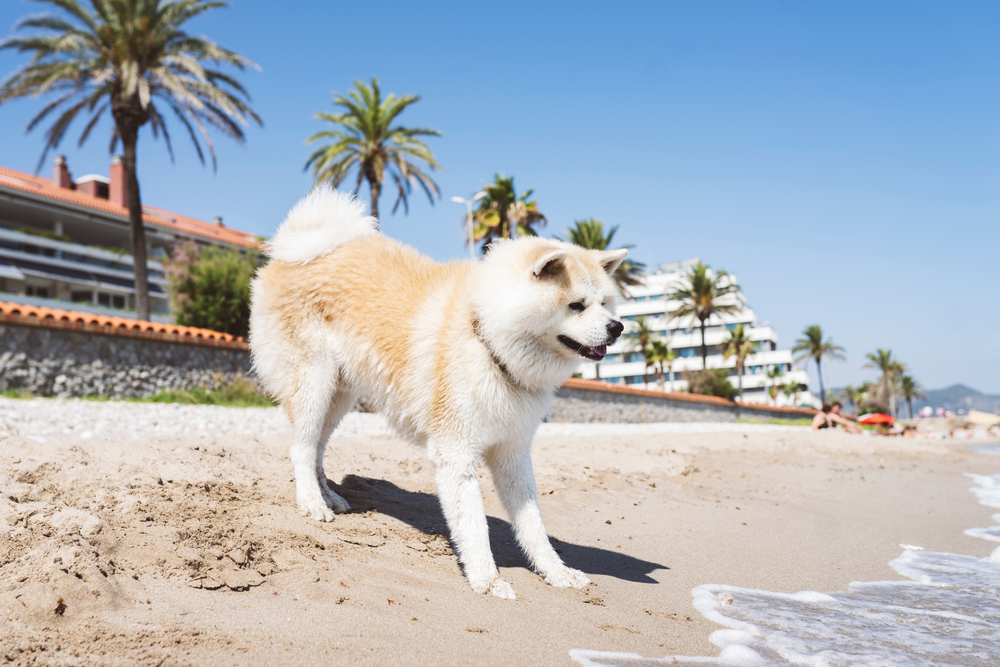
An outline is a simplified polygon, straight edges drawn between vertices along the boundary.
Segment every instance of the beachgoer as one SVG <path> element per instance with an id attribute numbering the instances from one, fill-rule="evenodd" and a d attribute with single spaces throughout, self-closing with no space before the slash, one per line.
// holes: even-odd
<path id="1" fill-rule="evenodd" d="M 827 418 L 831 409 L 831 405 L 827 404 L 823 404 L 820 412 L 816 413 L 812 422 L 811 427 L 814 430 L 819 430 L 832 427 L 832 422 Z"/>
<path id="2" fill-rule="evenodd" d="M 863 431 L 856 423 L 840 415 L 841 409 L 841 405 L 838 401 L 832 404 L 824 404 L 821 411 L 815 415 L 812 425 L 812 429 L 817 430 L 839 426 L 843 427 L 847 432 L 860 435 Z"/>

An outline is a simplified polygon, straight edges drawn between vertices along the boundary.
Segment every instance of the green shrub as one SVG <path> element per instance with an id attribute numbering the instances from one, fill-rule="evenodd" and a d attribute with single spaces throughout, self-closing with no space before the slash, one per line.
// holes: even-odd
<path id="1" fill-rule="evenodd" d="M 187 405 L 214 405 L 228 407 L 272 407 L 277 404 L 261 393 L 256 382 L 246 377 L 239 376 L 227 384 L 220 384 L 214 389 L 198 387 L 189 390 L 173 391 L 164 391 L 152 396 L 143 398 L 112 399 L 107 396 L 82 396 L 82 400 L 101 402 L 120 400 L 131 402 L 176 403 Z M 20 390 L 1 390 L 0 396 L 17 399 L 28 399 L 36 397 Z"/>
<path id="2" fill-rule="evenodd" d="M 230 407 L 271 407 L 276 404 L 261 393 L 256 382 L 243 377 L 237 377 L 233 382 L 220 386 L 213 390 L 202 387 L 181 391 L 165 391 L 145 399 L 141 402 L 168 403 L 176 403 L 194 405 L 216 405 Z"/>
<path id="3" fill-rule="evenodd" d="M 729 369 L 710 369 L 702 371 L 684 372 L 684 378 L 688 383 L 688 393 L 714 396 L 732 400 L 739 394 L 738 390 L 728 380 Z"/>
<path id="4" fill-rule="evenodd" d="M 23 399 L 32 398 L 32 396 L 26 392 L 18 389 L 5 389 L 0 391 L 0 396 L 7 398 L 14 399 Z"/>
<path id="5" fill-rule="evenodd" d="M 769 418 L 766 420 L 754 418 L 744 418 L 742 417 L 737 419 L 737 423 L 756 424 L 782 425 L 793 426 L 811 426 L 812 418 Z M 741 404 L 752 409 L 753 404 Z"/>
<path id="6" fill-rule="evenodd" d="M 164 263 L 174 312 L 177 324 L 208 329 L 246 338 L 248 332 L 250 305 L 250 282 L 258 266 L 258 254 L 254 251 L 241 252 L 234 249 L 221 249 L 214 246 L 201 248 L 189 242 L 175 247 L 169 260 Z"/>

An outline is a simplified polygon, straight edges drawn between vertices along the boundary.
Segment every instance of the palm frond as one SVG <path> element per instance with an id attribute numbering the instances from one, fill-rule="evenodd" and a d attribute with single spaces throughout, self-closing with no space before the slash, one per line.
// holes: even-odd
<path id="1" fill-rule="evenodd" d="M 205 62 L 260 69 L 254 62 L 207 39 L 192 37 L 182 29 L 184 24 L 210 10 L 228 6 L 223 2 L 200 0 L 91 0 L 90 10 L 76 0 L 36 0 L 62 11 L 62 15 L 38 14 L 25 17 L 16 24 L 16 30 L 36 31 L 32 34 L 12 36 L 0 41 L 0 48 L 32 54 L 31 62 L 12 73 L 0 85 L 0 103 L 22 97 L 56 95 L 28 125 L 30 132 L 62 106 L 62 112 L 45 133 L 46 141 L 39 168 L 50 150 L 58 145 L 84 106 L 92 113 L 80 134 L 79 144 L 83 145 L 106 110 L 111 110 L 116 123 L 109 147 L 113 152 L 122 134 L 117 124 L 125 119 L 137 126 L 129 130 L 133 136 L 140 126 L 150 122 L 154 137 L 162 136 L 173 159 L 173 148 L 167 120 L 154 105 L 155 98 L 162 98 L 189 135 L 203 164 L 204 158 L 198 135 L 207 143 L 215 164 L 214 150 L 208 127 L 241 142 L 245 139 L 244 126 L 262 121 L 249 105 L 249 94 L 240 82 L 228 74 L 205 66 Z"/>
<path id="2" fill-rule="evenodd" d="M 377 195 L 386 177 L 392 182 L 396 196 L 393 213 L 401 206 L 408 213 L 409 196 L 415 187 L 419 187 L 432 203 L 440 194 L 438 186 L 418 163 L 423 163 L 430 170 L 442 168 L 427 145 L 416 136 L 442 136 L 435 130 L 391 125 L 407 107 L 419 101 L 419 95 L 396 97 L 393 93 L 383 97 L 376 77 L 369 83 L 357 80 L 346 96 L 334 92 L 333 104 L 337 111 L 316 113 L 313 117 L 332 126 L 307 138 L 306 145 L 319 144 L 306 160 L 303 170 L 311 171 L 316 184 L 329 183 L 336 188 L 352 171 L 357 169 L 356 194 L 364 180 L 368 180 L 373 192 L 372 212 L 377 215 Z"/>

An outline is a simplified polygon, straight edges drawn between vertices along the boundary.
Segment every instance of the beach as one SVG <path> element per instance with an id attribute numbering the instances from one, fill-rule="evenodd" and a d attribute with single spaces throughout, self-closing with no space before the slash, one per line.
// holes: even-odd
<path id="1" fill-rule="evenodd" d="M 0 653 L 9 664 L 108 665 L 405 664 L 574 665 L 570 650 L 629 652 L 644 656 L 717 656 L 720 650 L 708 637 L 721 628 L 693 608 L 692 588 L 713 583 L 779 592 L 842 591 L 853 581 L 903 580 L 888 563 L 910 547 L 986 558 L 997 544 L 962 533 L 968 528 L 993 525 L 991 509 L 975 501 L 966 474 L 991 475 L 1000 472 L 1000 457 L 972 449 L 967 442 L 861 436 L 752 424 L 682 429 L 594 426 L 546 424 L 533 444 L 534 465 L 545 526 L 566 563 L 587 573 L 594 582 L 583 590 L 552 589 L 526 567 L 485 470 L 480 472 L 495 558 L 519 598 L 509 602 L 470 591 L 450 547 L 433 484 L 433 472 L 423 452 L 377 429 L 370 415 L 362 415 L 331 439 L 326 458 L 327 476 L 354 509 L 325 525 L 298 516 L 287 452 L 291 437 L 274 412 L 261 412 L 274 427 L 253 428 L 254 414 L 118 404 L 34 402 L 38 417 L 8 421 L 0 434 Z M 41 416 L 76 410 L 112 415 L 101 428 L 57 427 Z M 182 426 L 198 417 L 200 429 Z"/>

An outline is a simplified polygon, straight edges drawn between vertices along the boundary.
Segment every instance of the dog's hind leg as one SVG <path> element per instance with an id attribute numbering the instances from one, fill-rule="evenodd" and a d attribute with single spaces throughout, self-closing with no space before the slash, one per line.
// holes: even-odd
<path id="1" fill-rule="evenodd" d="M 348 511 L 350 507 L 346 500 L 330 488 L 328 482 L 324 468 L 324 458 L 327 445 L 334 430 L 353 405 L 356 399 L 353 393 L 342 389 L 336 392 L 332 401 L 321 432 L 316 460 L 316 476 L 327 506 L 336 513 L 340 513 Z"/>
<path id="2" fill-rule="evenodd" d="M 432 440 L 429 444 L 429 455 L 435 466 L 435 476 L 439 498 L 449 529 L 450 535 L 470 586 L 478 593 L 490 593 L 499 598 L 517 599 L 510 584 L 501 578 L 490 549 L 488 527 L 477 475 L 478 454 L 468 452 L 466 447 Z"/>
<path id="3" fill-rule="evenodd" d="M 486 453 L 485 458 L 493 477 L 494 485 L 509 516 L 517 540 L 534 567 L 547 583 L 553 586 L 582 588 L 591 582 L 584 573 L 566 566 L 552 547 L 541 518 L 529 447 L 496 445 Z"/>
<path id="4" fill-rule="evenodd" d="M 293 425 L 294 441 L 290 449 L 290 456 L 293 466 L 296 485 L 296 498 L 301 514 L 319 521 L 333 521 L 335 512 L 328 506 L 327 498 L 320 486 L 318 471 L 322 470 L 322 453 L 330 433 L 326 428 L 338 387 L 339 374 L 336 369 L 323 365 L 316 365 L 298 376 L 296 392 L 285 403 Z"/>

